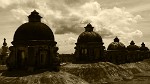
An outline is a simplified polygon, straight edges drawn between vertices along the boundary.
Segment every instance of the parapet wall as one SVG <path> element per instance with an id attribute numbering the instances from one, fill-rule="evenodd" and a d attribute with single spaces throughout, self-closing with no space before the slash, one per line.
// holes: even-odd
<path id="1" fill-rule="evenodd" d="M 99 60 L 105 62 L 110 62 L 116 64 L 121 64 L 135 62 L 142 61 L 142 60 L 150 58 L 150 51 L 142 51 L 138 50 L 134 51 L 130 51 L 124 50 L 126 51 L 112 50 L 108 50 L 104 52 L 104 56 L 101 56 L 103 57 Z M 61 62 L 75 62 L 76 61 L 75 54 L 60 54 L 59 57 Z"/>

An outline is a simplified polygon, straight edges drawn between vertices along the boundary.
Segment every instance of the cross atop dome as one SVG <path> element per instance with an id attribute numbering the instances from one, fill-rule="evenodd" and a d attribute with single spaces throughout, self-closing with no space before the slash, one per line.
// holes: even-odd
<path id="1" fill-rule="evenodd" d="M 134 45 L 135 44 L 133 40 L 132 40 L 130 44 L 130 45 Z"/>
<path id="2" fill-rule="evenodd" d="M 117 36 L 116 37 L 114 40 L 114 42 L 119 42 L 119 40 Z"/>
<path id="3" fill-rule="evenodd" d="M 41 22 L 41 18 L 42 18 L 36 10 L 32 11 L 34 12 L 30 12 L 32 13 L 28 16 L 29 22 Z"/>
<path id="4" fill-rule="evenodd" d="M 85 31 L 89 32 L 93 31 L 93 27 L 94 28 L 89 22 L 89 25 L 88 23 L 86 27 L 84 27 L 85 29 Z"/>

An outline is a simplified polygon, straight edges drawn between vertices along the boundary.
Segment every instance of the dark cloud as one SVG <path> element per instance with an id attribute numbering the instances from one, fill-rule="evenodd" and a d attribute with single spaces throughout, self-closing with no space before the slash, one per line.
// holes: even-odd
<path id="1" fill-rule="evenodd" d="M 142 36 L 142 33 L 138 30 L 132 31 L 131 33 L 131 29 L 124 31 L 127 27 L 128 29 L 128 25 L 132 25 L 132 23 L 136 23 L 141 17 L 138 15 L 137 17 L 135 14 L 135 16 L 121 8 L 113 7 L 115 8 L 103 9 L 101 6 L 97 1 L 87 0 L 48 0 L 40 1 L 42 0 L 32 1 L 31 0 L 23 1 L 15 0 L 18 1 L 18 2 L 10 4 L 9 6 L 14 4 L 14 8 L 10 9 L 10 10 L 18 21 L 23 22 L 28 19 L 25 19 L 28 14 L 30 14 L 31 11 L 35 9 L 43 16 L 43 22 L 51 26 L 52 30 L 56 33 L 54 34 L 63 34 L 70 33 L 79 34 L 84 31 L 84 26 L 85 28 L 86 24 L 91 23 L 95 27 L 95 31 L 101 34 L 102 37 L 106 37 L 121 36 L 129 37 L 131 35 L 130 37 L 134 36 Z M 102 23 L 105 26 L 101 26 Z"/>
<path id="2" fill-rule="evenodd" d="M 102 28 L 104 29 L 102 29 L 98 31 L 97 32 L 104 38 L 113 38 L 114 36 L 114 34 L 108 29 Z"/>
<path id="3" fill-rule="evenodd" d="M 73 25 L 69 25 L 71 26 L 66 25 L 62 25 L 56 29 L 55 34 L 59 34 L 72 33 L 78 34 L 82 32 L 80 31 L 83 31 L 83 28 L 78 26 L 77 24 Z"/>

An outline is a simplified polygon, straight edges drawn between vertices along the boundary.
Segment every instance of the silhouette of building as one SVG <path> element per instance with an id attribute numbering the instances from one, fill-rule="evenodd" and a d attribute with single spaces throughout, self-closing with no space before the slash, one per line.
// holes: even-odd
<path id="1" fill-rule="evenodd" d="M 128 58 L 129 62 L 137 62 L 135 61 L 139 60 L 140 56 L 140 50 L 139 46 L 135 45 L 134 41 L 133 40 L 131 41 L 129 46 L 127 46 L 128 54 Z"/>
<path id="2" fill-rule="evenodd" d="M 52 30 L 45 24 L 41 22 L 41 18 L 42 18 L 36 10 L 35 10 L 28 16 L 29 22 L 22 24 L 16 31 L 14 35 L 14 37 L 12 43 L 13 46 L 12 46 L 9 48 L 11 52 L 8 59 L 7 60 L 7 65 L 8 69 L 25 69 L 29 70 L 40 69 L 57 69 L 57 68 L 59 65 L 59 59 L 57 56 L 58 47 L 56 47 L 57 42 L 55 42 L 54 36 Z"/>
<path id="3" fill-rule="evenodd" d="M 142 42 L 140 49 L 142 51 L 149 51 L 148 47 L 146 47 L 144 42 Z"/>
<path id="4" fill-rule="evenodd" d="M 126 47 L 123 43 L 119 41 L 118 37 L 115 38 L 113 42 L 109 44 L 107 49 L 105 52 L 102 39 L 99 34 L 98 34 L 94 32 L 93 34 L 93 27 L 89 23 L 85 28 L 85 32 L 81 33 L 78 38 L 75 49 L 75 55 L 78 62 L 82 61 L 86 61 L 90 62 L 97 61 L 95 62 L 100 61 L 111 62 L 116 64 L 120 64 L 133 62 L 142 61 L 142 60 L 150 58 L 150 53 L 149 49 L 145 46 L 144 42 L 142 42 L 141 47 L 140 47 L 136 45 L 135 44 L 133 40 L 131 41 L 130 45 Z"/>
<path id="5" fill-rule="evenodd" d="M 135 45 L 134 41 L 131 41 L 130 45 L 126 48 L 124 44 L 119 41 L 118 37 L 114 38 L 114 42 L 110 43 L 106 51 L 103 45 L 104 44 L 101 36 L 97 33 L 93 31 L 94 26 L 93 28 L 90 23 L 85 27 L 85 31 L 80 34 L 77 40 L 76 46 L 75 49 L 75 53 L 70 55 L 60 55 L 61 59 L 59 59 L 57 51 L 58 51 L 58 47 L 56 47 L 57 42 L 55 42 L 54 36 L 52 30 L 45 24 L 41 22 L 41 18 L 42 18 L 36 10 L 34 10 L 28 17 L 29 21 L 28 22 L 23 24 L 16 30 L 12 43 L 13 46 L 9 47 L 9 48 L 11 52 L 8 57 L 6 61 L 8 69 L 24 69 L 28 70 L 41 69 L 45 69 L 58 70 L 58 69 L 60 65 L 60 60 L 65 62 L 68 61 L 70 62 L 75 60 L 75 61 L 79 63 L 86 62 L 84 63 L 90 62 L 107 61 L 118 64 L 130 62 L 136 62 L 145 59 L 150 58 L 150 54 L 149 49 L 145 46 L 144 41 L 141 45 L 141 47 Z M 6 41 L 6 39 L 4 39 L 4 41 L 2 49 L 3 50 L 1 54 L 4 55 L 0 58 L 3 59 L 3 57 L 7 57 L 8 53 L 7 51 L 8 49 Z"/>
<path id="6" fill-rule="evenodd" d="M 79 62 L 93 62 L 98 61 L 102 59 L 104 54 L 104 49 L 105 47 L 103 45 L 103 41 L 101 37 L 98 33 L 94 32 L 93 30 L 94 26 L 93 28 L 92 26 L 89 22 L 85 28 L 84 26 L 85 30 L 85 31 L 80 34 L 77 40 L 76 46 L 75 48 L 75 52 L 76 60 Z"/>
<path id="7" fill-rule="evenodd" d="M 105 57 L 106 61 L 107 61 L 117 64 L 125 63 L 126 59 L 127 59 L 126 56 L 127 53 L 125 45 L 121 42 L 119 40 L 117 36 L 114 40 L 114 42 L 110 43 L 105 54 Z"/>
<path id="8" fill-rule="evenodd" d="M 145 46 L 144 42 L 142 42 L 140 49 L 140 58 L 139 59 L 141 60 L 150 58 L 150 53 L 149 55 L 150 52 L 148 48 L 148 47 Z"/>
<path id="9" fill-rule="evenodd" d="M 3 46 L 2 45 L 2 50 L 0 58 L 0 62 L 2 62 L 0 64 L 4 65 L 6 62 L 6 58 L 8 57 L 9 53 L 8 47 L 6 41 L 5 37 L 4 39 Z"/>
<path id="10" fill-rule="evenodd" d="M 125 45 L 121 42 L 119 40 L 117 36 L 114 40 L 114 42 L 110 43 L 107 49 L 108 50 L 120 50 L 118 51 L 122 50 L 126 50 L 126 49 Z"/>
<path id="11" fill-rule="evenodd" d="M 127 50 L 130 51 L 135 51 L 140 49 L 139 46 L 135 45 L 134 41 L 133 40 L 131 41 L 129 46 L 127 46 Z"/>
<path id="12" fill-rule="evenodd" d="M 142 61 L 144 59 L 150 58 L 150 52 L 148 48 L 147 47 L 146 48 L 144 43 L 141 44 L 141 47 L 135 45 L 134 41 L 131 41 L 130 45 L 126 47 L 123 43 L 119 41 L 118 37 L 117 36 L 114 40 L 114 42 L 110 43 L 106 51 L 105 49 L 104 51 L 105 47 L 103 45 L 103 41 L 101 37 L 98 33 L 94 32 L 93 29 L 92 25 L 90 23 L 85 27 L 85 31 L 80 34 L 77 40 L 76 46 L 75 49 L 75 55 L 72 55 L 72 58 L 71 56 L 69 60 L 68 58 L 69 63 L 70 61 L 74 61 L 73 59 L 76 59 L 76 62 L 80 63 L 81 62 L 96 62 L 100 61 L 111 62 L 116 64 L 120 64 L 133 62 Z M 65 57 L 61 57 L 62 60 L 66 59 Z M 76 57 L 74 58 L 73 56 L 74 56 Z"/>

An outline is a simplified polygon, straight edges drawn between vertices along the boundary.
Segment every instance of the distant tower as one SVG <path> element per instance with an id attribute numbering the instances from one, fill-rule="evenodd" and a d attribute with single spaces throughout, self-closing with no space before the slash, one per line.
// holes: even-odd
<path id="1" fill-rule="evenodd" d="M 93 62 L 102 60 L 102 58 L 104 54 L 104 49 L 105 47 L 103 45 L 103 41 L 101 37 L 98 33 L 94 32 L 93 30 L 94 26 L 93 28 L 92 26 L 89 22 L 85 28 L 84 26 L 85 30 L 85 31 L 80 34 L 77 40 L 76 46 L 75 49 L 75 55 L 78 63 L 79 61 L 82 62 Z"/>
<path id="2" fill-rule="evenodd" d="M 8 59 L 7 60 L 7 65 L 8 69 L 16 69 L 31 70 L 29 71 L 36 69 L 43 69 L 58 70 L 59 64 L 59 59 L 57 56 L 58 47 L 56 47 L 57 42 L 55 41 L 53 33 L 51 29 L 45 24 L 41 22 L 41 18 L 42 18 L 36 10 L 34 10 L 28 17 L 28 22 L 21 25 L 16 31 L 14 35 L 14 37 L 12 43 L 13 46 L 10 47 L 10 50 L 11 52 Z"/>
<path id="3" fill-rule="evenodd" d="M 5 37 L 4 40 L 4 42 L 3 43 L 1 55 L 2 57 L 1 58 L 2 64 L 5 64 L 6 58 L 8 57 L 9 51 L 8 53 L 8 48 Z"/>

